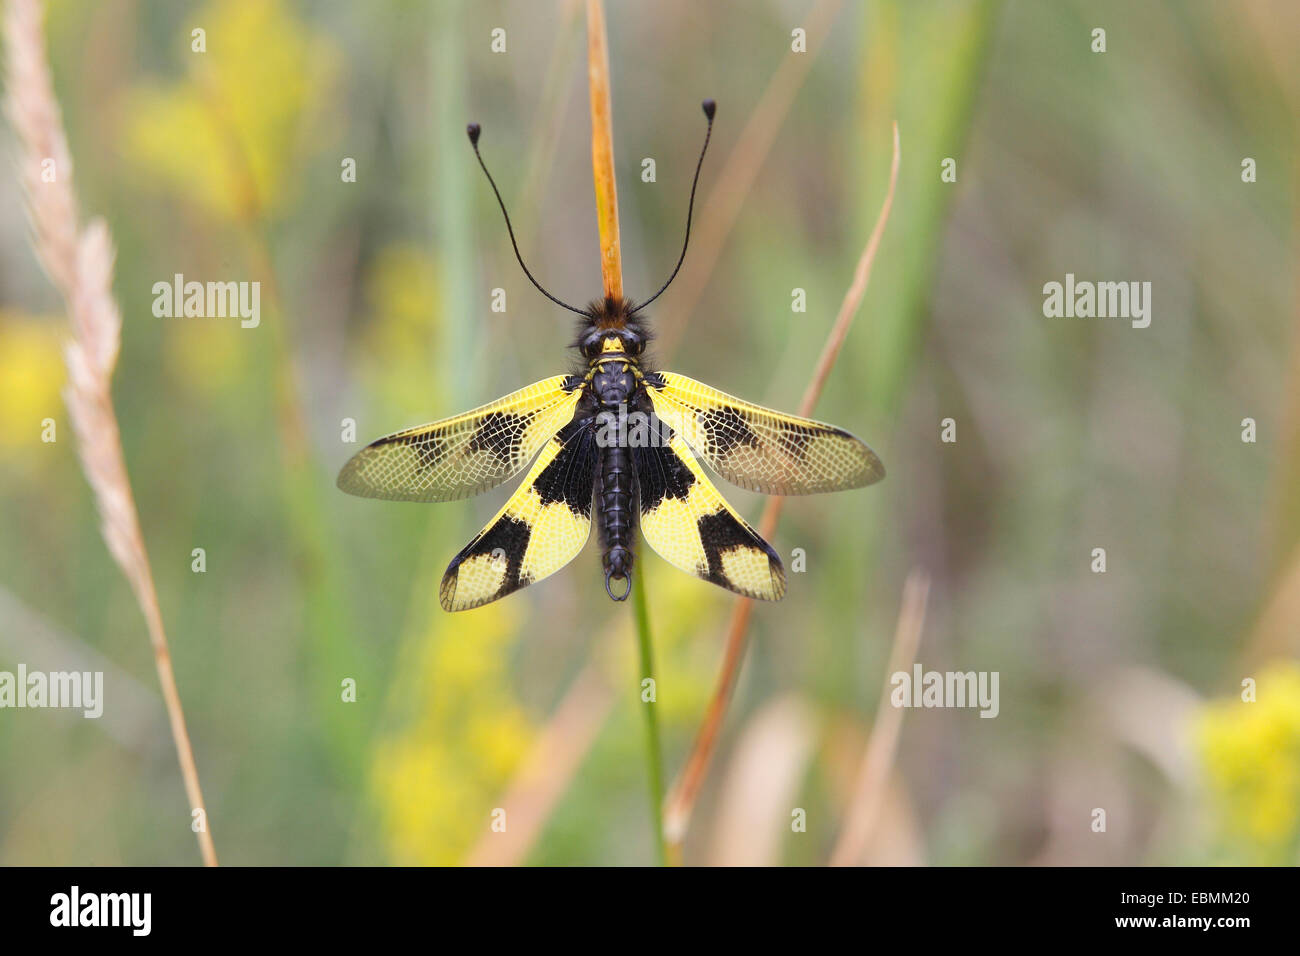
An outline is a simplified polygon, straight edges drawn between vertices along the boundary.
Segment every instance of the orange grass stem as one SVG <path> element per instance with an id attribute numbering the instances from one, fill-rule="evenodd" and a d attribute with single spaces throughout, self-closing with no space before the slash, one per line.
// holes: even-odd
<path id="1" fill-rule="evenodd" d="M 587 0 L 588 50 L 588 72 L 592 126 L 592 162 L 600 244 L 600 255 L 603 290 L 606 297 L 622 298 L 623 288 L 619 221 L 614 161 L 609 62 L 603 0 Z"/>
<path id="2" fill-rule="evenodd" d="M 607 298 L 622 298 L 622 273 L 617 196 L 613 154 L 612 115 L 608 47 L 602 0 L 587 0 L 588 48 L 588 73 L 592 122 L 592 161 L 600 243 L 603 290 Z M 652 826 L 657 860 L 661 865 L 667 861 L 667 849 L 663 830 L 662 753 L 655 702 L 640 702 L 645 723 L 647 768 Z M 641 680 L 654 678 L 653 648 L 643 573 L 636 573 L 631 586 L 638 644 Z"/>

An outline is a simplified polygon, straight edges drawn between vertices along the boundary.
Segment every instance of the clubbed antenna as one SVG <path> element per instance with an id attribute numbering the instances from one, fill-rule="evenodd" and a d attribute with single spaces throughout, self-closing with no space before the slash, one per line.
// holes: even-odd
<path id="1" fill-rule="evenodd" d="M 701 150 L 691 189 L 686 227 L 686 233 L 681 254 L 674 270 L 662 287 L 648 299 L 635 307 L 630 314 L 634 314 L 649 305 L 665 291 L 677 275 L 684 261 L 689 241 L 694 199 L 703 160 L 709 144 L 716 107 L 715 101 L 707 98 L 701 105 L 706 116 L 708 124 L 703 146 Z"/>

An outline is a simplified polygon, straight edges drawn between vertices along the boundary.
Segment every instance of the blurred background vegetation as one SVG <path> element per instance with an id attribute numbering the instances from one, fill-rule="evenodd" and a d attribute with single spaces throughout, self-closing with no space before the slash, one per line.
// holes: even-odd
<path id="1" fill-rule="evenodd" d="M 878 488 L 789 502 L 774 546 L 808 554 L 783 603 L 757 609 L 752 649 L 685 850 L 686 862 L 824 863 L 835 843 L 882 687 L 903 577 L 920 565 L 935 579 L 919 657 L 926 669 L 999 671 L 1002 707 L 993 721 L 968 710 L 908 711 L 883 817 L 864 860 L 888 863 L 1297 863 L 1300 843 L 1300 369 L 1295 328 L 1297 44 L 1300 9 L 1288 2 L 669 2 L 610 5 L 609 19 L 626 286 L 635 298 L 660 283 L 675 259 L 706 95 L 720 103 L 714 148 L 703 176 L 695 254 L 654 311 L 664 365 L 775 407 L 795 408 L 885 192 L 891 120 L 899 120 L 904 154 L 898 196 L 866 300 L 817 412 L 871 441 L 890 471 Z M 496 606 L 447 616 L 435 596 L 444 565 L 509 492 L 428 507 L 348 498 L 333 487 L 351 417 L 360 441 L 462 410 L 568 367 L 572 317 L 539 298 L 520 273 L 463 131 L 475 119 L 533 269 L 560 297 L 581 302 L 600 291 L 579 2 L 349 3 L 332 0 L 56 0 L 47 19 L 52 61 L 85 210 L 107 217 L 119 248 L 116 288 L 126 321 L 114 396 L 218 849 L 228 864 L 650 862 L 631 611 L 603 596 L 593 547 L 563 573 Z M 0 668 L 107 670 L 106 718 L 95 722 L 52 711 L 0 711 L 0 864 L 188 864 L 198 860 L 140 614 L 101 540 L 62 404 L 61 306 L 29 251 L 16 176 L 0 177 Z M 730 596 L 646 556 L 668 769 L 680 768 L 715 678 Z M 1042 317 L 1042 286 L 1067 274 L 1153 283 L 1153 323 Z M 179 272 L 188 279 L 262 281 L 262 323 L 153 317 L 151 286 Z M 726 485 L 729 498 L 754 521 L 761 500 Z M 508 807 L 508 833 L 490 832 L 493 808 Z M 791 807 L 807 810 L 807 833 L 790 832 Z M 1090 572 L 1092 548 L 1107 549 L 1107 573 Z M 957 182 L 939 181 L 943 158 L 957 159 Z M 957 443 L 939 442 L 943 418 L 956 420 Z M 807 290 L 807 313 L 791 313 L 793 288 Z M 506 289 L 507 312 L 490 311 L 491 289 Z M 792 29 L 807 30 L 807 53 L 791 52 Z M 59 441 L 41 443 L 44 418 L 57 420 Z M 1257 161 L 1258 182 L 1242 183 L 1242 158 Z M 357 680 L 358 702 L 341 702 L 343 679 Z M 1107 52 L 1091 52 L 1093 28 L 1107 30 Z M 656 159 L 657 182 L 641 181 L 642 158 Z M 506 54 L 489 48 L 494 27 L 506 29 Z M 206 53 L 191 53 L 192 29 L 206 30 Z M 1257 421 L 1258 443 L 1240 440 L 1246 417 Z"/>

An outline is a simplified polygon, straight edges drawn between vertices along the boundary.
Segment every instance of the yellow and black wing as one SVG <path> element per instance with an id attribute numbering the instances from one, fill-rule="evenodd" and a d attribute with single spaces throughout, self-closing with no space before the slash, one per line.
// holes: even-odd
<path id="1" fill-rule="evenodd" d="M 591 419 L 571 422 L 546 445 L 522 485 L 486 527 L 451 561 L 440 585 L 440 603 L 446 611 L 466 610 L 486 604 L 546 577 L 563 567 L 581 551 L 589 536 L 596 476 L 597 446 Z"/>
<path id="2" fill-rule="evenodd" d="M 426 502 L 452 501 L 489 490 L 521 471 L 549 438 L 570 421 L 581 390 L 570 376 L 556 376 L 533 384 L 474 410 L 433 423 L 400 431 L 376 440 L 349 460 L 339 474 L 336 485 L 347 493 L 365 497 Z"/>
<path id="3" fill-rule="evenodd" d="M 856 488 L 881 480 L 885 473 L 882 462 L 867 445 L 841 428 L 755 405 L 676 373 L 659 373 L 645 379 L 655 415 L 686 440 L 692 449 L 724 478 L 741 487 L 768 494 L 799 495 Z"/>
<path id="4" fill-rule="evenodd" d="M 711 483 L 680 436 L 675 434 L 667 445 L 632 448 L 638 486 L 640 528 L 646 541 L 665 560 L 682 570 L 747 597 L 779 601 L 785 593 L 785 572 L 777 553 L 735 511 Z"/>

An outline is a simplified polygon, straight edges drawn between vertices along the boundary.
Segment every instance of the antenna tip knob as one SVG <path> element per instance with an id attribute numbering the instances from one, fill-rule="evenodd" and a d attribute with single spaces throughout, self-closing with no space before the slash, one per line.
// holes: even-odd
<path id="1" fill-rule="evenodd" d="M 704 112 L 708 120 L 712 121 L 714 118 L 716 110 L 716 102 L 712 99 L 707 99 L 703 101 L 702 106 Z"/>
<path id="2" fill-rule="evenodd" d="M 481 131 L 480 125 L 476 122 L 468 123 L 467 130 L 467 134 L 472 145 L 477 145 Z"/>

